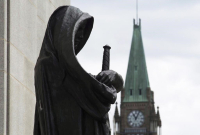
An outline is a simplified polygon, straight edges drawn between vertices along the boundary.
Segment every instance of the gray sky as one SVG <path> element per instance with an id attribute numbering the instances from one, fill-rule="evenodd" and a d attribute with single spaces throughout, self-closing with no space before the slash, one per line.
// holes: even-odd
<path id="1" fill-rule="evenodd" d="M 160 106 L 160 111 L 162 122 L 162 135 L 200 135 L 199 127 L 200 127 L 200 78 L 200 28 L 200 0 L 144 0 L 139 2 L 139 16 L 142 20 L 142 33 L 150 84 L 151 88 L 155 94 L 155 106 Z M 94 17 L 94 28 L 88 41 L 83 49 L 78 56 L 78 60 L 86 71 L 97 75 L 101 70 L 103 50 L 102 46 L 108 44 L 112 47 L 111 52 L 111 68 L 121 74 L 125 80 L 133 29 L 133 18 L 136 18 L 135 5 L 135 0 L 75 0 L 71 0 L 71 5 L 79 7 L 82 11 L 87 12 Z M 113 105 L 110 113 L 111 128 L 115 105 Z M 118 94 L 118 102 L 120 102 L 120 94 Z"/>

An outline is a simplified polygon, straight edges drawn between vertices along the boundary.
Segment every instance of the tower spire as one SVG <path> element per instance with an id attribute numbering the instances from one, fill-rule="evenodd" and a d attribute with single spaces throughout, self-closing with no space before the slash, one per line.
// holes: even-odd
<path id="1" fill-rule="evenodd" d="M 136 24 L 138 24 L 138 0 L 136 0 Z"/>
<path id="2" fill-rule="evenodd" d="M 148 100 L 148 95 L 147 88 L 149 88 L 149 82 L 146 64 L 145 55 L 142 39 L 141 26 L 141 20 L 139 20 L 139 25 L 135 24 L 134 25 L 134 29 L 131 46 L 129 57 L 129 59 L 127 71 L 125 85 L 125 91 L 124 95 L 123 102 L 147 102 Z"/>

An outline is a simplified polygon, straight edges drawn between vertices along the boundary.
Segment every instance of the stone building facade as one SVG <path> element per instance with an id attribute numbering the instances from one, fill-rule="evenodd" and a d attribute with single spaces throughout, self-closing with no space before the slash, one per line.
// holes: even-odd
<path id="1" fill-rule="evenodd" d="M 0 135 L 31 135 L 33 131 L 35 104 L 34 76 L 34 68 L 41 46 L 48 20 L 53 11 L 58 7 L 62 5 L 69 5 L 71 0 L 0 0 Z"/>

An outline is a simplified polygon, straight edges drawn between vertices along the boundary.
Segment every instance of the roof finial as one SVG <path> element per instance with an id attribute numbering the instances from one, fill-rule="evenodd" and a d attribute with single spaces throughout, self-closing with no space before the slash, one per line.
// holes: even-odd
<path id="1" fill-rule="evenodd" d="M 136 0 L 136 24 L 138 24 L 138 0 Z"/>

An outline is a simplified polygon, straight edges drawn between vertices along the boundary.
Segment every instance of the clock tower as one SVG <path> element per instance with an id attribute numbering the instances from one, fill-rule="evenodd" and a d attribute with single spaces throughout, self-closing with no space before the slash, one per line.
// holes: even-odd
<path id="1" fill-rule="evenodd" d="M 129 61 L 127 71 L 125 83 L 125 86 L 121 93 L 121 96 L 120 115 L 118 111 L 117 104 L 116 107 L 113 122 L 113 134 L 116 135 L 160 135 L 161 133 L 161 121 L 160 117 L 159 108 L 157 108 L 157 112 L 155 111 L 154 100 L 154 92 L 151 90 L 149 82 L 146 64 L 141 31 L 141 21 L 139 18 L 139 24 L 135 24 L 135 19 L 134 22 L 134 30 L 132 40 L 131 48 L 129 57 Z"/>

